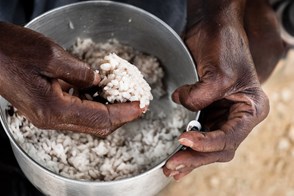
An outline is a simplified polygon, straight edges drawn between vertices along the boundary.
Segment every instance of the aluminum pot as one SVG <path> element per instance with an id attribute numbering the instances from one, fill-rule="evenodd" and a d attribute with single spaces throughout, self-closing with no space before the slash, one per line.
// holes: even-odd
<path id="1" fill-rule="evenodd" d="M 171 93 L 178 87 L 184 84 L 197 82 L 198 79 L 194 63 L 187 49 L 178 35 L 167 25 L 159 19 L 151 14 L 143 10 L 136 7 L 120 3 L 105 1 L 92 1 L 73 4 L 58 8 L 48 12 L 31 21 L 26 27 L 34 30 L 48 36 L 64 48 L 68 48 L 73 44 L 77 37 L 86 38 L 91 38 L 96 42 L 105 41 L 111 38 L 116 38 L 121 42 L 129 45 L 141 51 L 154 55 L 159 58 L 165 71 L 165 76 L 164 81 L 167 87 L 167 96 L 159 101 L 156 101 L 151 104 L 151 110 L 163 110 L 172 115 L 172 107 L 170 107 L 173 103 L 170 98 Z M 79 195 L 120 195 L 138 195 L 142 196 L 147 195 L 155 195 L 169 183 L 171 179 L 164 176 L 161 169 L 168 157 L 156 166 L 142 174 L 130 178 L 108 182 L 96 182 L 72 180 L 58 175 L 45 168 L 30 158 L 20 147 L 14 139 L 7 124 L 7 115 L 5 111 L 8 105 L 7 101 L 0 97 L 0 108 L 1 122 L 10 140 L 14 154 L 23 172 L 33 185 L 46 195 L 68 195 L 72 196 Z M 191 121 L 195 117 L 195 113 L 186 111 Z M 174 153 L 180 148 L 177 144 Z"/>

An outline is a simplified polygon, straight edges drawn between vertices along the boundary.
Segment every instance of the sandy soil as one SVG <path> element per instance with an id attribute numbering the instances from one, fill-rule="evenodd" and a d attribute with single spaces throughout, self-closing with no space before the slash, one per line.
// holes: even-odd
<path id="1" fill-rule="evenodd" d="M 286 59 L 282 60 L 269 80 L 262 86 L 270 98 L 271 109 L 270 113 L 266 120 L 257 126 L 240 146 L 236 153 L 235 157 L 230 163 L 218 163 L 205 166 L 194 171 L 179 182 L 173 182 L 161 192 L 158 196 L 215 196 L 213 195 L 222 196 L 258 196 L 262 194 L 268 196 L 294 196 L 294 100 L 294 64 L 294 51 L 290 51 Z"/>

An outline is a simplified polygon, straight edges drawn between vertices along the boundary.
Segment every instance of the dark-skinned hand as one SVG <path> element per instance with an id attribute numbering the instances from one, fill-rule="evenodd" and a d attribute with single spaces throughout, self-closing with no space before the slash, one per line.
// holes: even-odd
<path id="1" fill-rule="evenodd" d="M 139 117 L 143 111 L 139 106 L 139 102 L 110 104 L 106 105 L 98 102 L 83 100 L 75 96 L 72 96 L 62 90 L 61 80 L 77 88 L 85 88 L 97 85 L 100 81 L 99 75 L 89 68 L 87 64 L 80 61 L 70 55 L 62 48 L 49 39 L 42 35 L 29 29 L 14 25 L 0 22 L 0 95 L 6 99 L 24 115 L 36 126 L 40 128 L 72 131 L 89 133 L 100 137 L 104 137 L 111 133 L 120 126 Z"/>
<path id="2" fill-rule="evenodd" d="M 168 160 L 163 169 L 165 176 L 172 176 L 177 181 L 198 167 L 216 162 L 227 162 L 232 160 L 238 147 L 256 125 L 267 117 L 269 110 L 269 101 L 261 86 L 260 81 L 264 81 L 269 76 L 284 50 L 282 41 L 278 33 L 276 20 L 273 12 L 265 0 L 250 1 L 242 0 L 191 0 L 189 6 L 188 29 L 185 41 L 191 52 L 197 65 L 197 69 L 200 80 L 195 84 L 182 86 L 175 91 L 172 97 L 175 102 L 184 106 L 192 111 L 201 110 L 201 123 L 203 127 L 203 131 L 195 131 L 185 132 L 178 138 L 181 144 L 188 147 L 188 150 L 179 151 Z"/>

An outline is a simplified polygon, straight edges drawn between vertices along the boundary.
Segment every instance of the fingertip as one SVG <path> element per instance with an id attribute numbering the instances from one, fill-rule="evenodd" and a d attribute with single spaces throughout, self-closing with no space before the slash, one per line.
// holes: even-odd
<path id="1" fill-rule="evenodd" d="M 176 102 L 174 103 L 180 104 L 179 94 L 179 90 L 177 89 L 173 92 L 172 97 L 173 102 Z"/>
<path id="2" fill-rule="evenodd" d="M 184 139 L 193 141 L 194 137 L 200 133 L 199 131 L 188 131 L 181 133 L 181 134 L 178 139 L 179 140 L 180 140 Z"/>
<path id="3" fill-rule="evenodd" d="M 50 68 L 49 73 L 51 73 L 56 77 L 65 81 L 72 85 L 77 86 L 75 87 L 85 88 L 89 87 L 93 85 L 97 85 L 100 81 L 101 80 L 99 74 L 90 67 L 90 65 L 70 55 L 64 55 L 63 58 L 54 59 L 55 61 L 51 63 L 53 65 Z"/>
<path id="4" fill-rule="evenodd" d="M 187 85 L 184 85 L 178 88 L 173 92 L 172 97 L 172 98 L 175 103 L 182 104 L 183 99 L 182 101 L 182 99 L 188 96 L 189 96 L 189 94 L 191 90 L 190 90 L 192 85 L 191 85 L 185 84 Z"/>
<path id="5" fill-rule="evenodd" d="M 187 85 L 189 84 L 185 85 L 184 85 L 175 90 L 173 94 L 172 93 L 172 98 L 174 102 L 182 105 L 188 109 L 193 110 L 197 110 L 194 107 L 196 106 L 193 103 L 197 100 L 199 100 L 195 97 L 197 97 L 194 91 L 193 85 Z"/>
<path id="6" fill-rule="evenodd" d="M 187 140 L 192 141 L 194 140 L 195 136 L 196 136 L 201 132 L 197 131 L 188 131 L 181 133 L 181 134 L 178 139 L 178 140 L 181 144 L 181 142 L 186 142 Z"/>
<path id="7" fill-rule="evenodd" d="M 140 106 L 140 101 L 135 101 L 131 102 L 128 102 L 134 105 L 132 107 L 138 111 L 138 117 L 140 117 L 146 113 L 146 111 L 147 113 L 149 109 L 149 105 L 146 105 L 143 107 Z"/>
<path id="8" fill-rule="evenodd" d="M 183 137 L 178 140 L 180 144 L 181 144 L 188 147 L 193 148 L 194 144 L 192 140 L 191 140 Z"/>
<path id="9" fill-rule="evenodd" d="M 204 133 L 197 131 L 187 131 L 189 132 L 185 132 L 180 135 L 178 140 L 180 144 L 188 147 L 196 151 L 206 151 L 208 147 L 209 149 L 209 144 L 211 144 L 210 137 L 206 136 Z"/>
<path id="10" fill-rule="evenodd" d="M 162 169 L 163 169 L 163 173 L 166 177 L 170 177 L 171 171 L 172 170 L 168 169 L 165 165 Z"/>
<path id="11" fill-rule="evenodd" d="M 138 118 L 143 115 L 144 108 L 140 108 L 140 103 L 137 101 L 133 102 L 119 103 L 110 104 L 106 105 L 109 111 L 109 117 L 110 117 L 113 124 L 122 124 L 133 121 L 134 120 Z"/>
<path id="12" fill-rule="evenodd" d="M 201 110 L 220 98 L 221 95 L 218 90 L 214 90 L 212 87 L 211 89 L 207 83 L 200 82 L 196 82 L 198 83 L 184 85 L 175 90 L 172 96 L 173 101 L 184 106 L 186 108 L 192 111 L 197 111 Z"/>
<path id="13" fill-rule="evenodd" d="M 140 106 L 140 102 L 138 101 L 132 101 L 134 102 L 125 103 L 127 104 L 131 104 L 131 107 L 134 109 L 138 111 L 138 113 L 142 114 L 141 115 L 147 111 L 149 106 L 146 106 L 142 108 Z"/>

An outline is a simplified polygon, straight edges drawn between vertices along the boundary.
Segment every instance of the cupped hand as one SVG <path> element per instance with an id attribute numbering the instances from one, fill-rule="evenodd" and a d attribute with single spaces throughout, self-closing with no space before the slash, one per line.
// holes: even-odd
<path id="1" fill-rule="evenodd" d="M 267 60 L 267 55 L 276 55 L 272 59 L 278 59 L 282 53 L 281 40 L 274 40 L 272 47 L 276 46 L 279 47 L 276 51 L 270 53 L 264 52 L 258 52 L 262 60 L 256 60 L 259 64 L 255 65 L 251 54 L 250 45 L 250 40 L 259 41 L 260 37 L 265 30 L 276 32 L 276 28 L 271 30 L 269 23 L 264 23 L 268 26 L 261 27 L 261 35 L 256 27 L 249 41 L 244 26 L 246 1 L 233 0 L 215 1 L 213 0 L 201 1 L 192 0 L 192 5 L 197 7 L 192 14 L 194 23 L 187 33 L 185 41 L 191 52 L 197 65 L 197 69 L 200 80 L 195 84 L 182 86 L 173 93 L 173 99 L 176 103 L 181 104 L 192 111 L 196 111 L 201 110 L 201 123 L 203 127 L 203 131 L 192 131 L 183 133 L 179 138 L 179 142 L 183 145 L 189 147 L 187 150 L 179 151 L 168 160 L 163 169 L 166 176 L 172 176 L 178 180 L 200 166 L 216 162 L 227 162 L 232 160 L 238 147 L 256 125 L 267 117 L 269 110 L 269 102 L 267 96 L 262 90 L 255 66 L 266 66 L 263 60 Z M 252 48 L 263 50 L 262 46 L 267 44 L 263 44 L 253 43 Z M 255 21 L 247 21 L 247 31 L 251 31 L 255 25 L 249 25 Z M 272 42 L 260 40 L 261 42 L 270 44 Z M 260 77 L 267 78 L 268 73 Z M 273 60 L 270 64 L 277 63 Z M 279 39 L 276 35 L 275 39 Z M 257 55 L 252 55 L 257 58 Z"/>
<path id="2" fill-rule="evenodd" d="M 106 105 L 96 102 L 86 100 L 82 100 L 63 91 L 62 86 L 60 81 L 63 81 L 75 87 L 81 88 L 85 88 L 97 85 L 100 81 L 99 75 L 91 69 L 87 64 L 80 61 L 70 55 L 62 48 L 49 39 L 42 35 L 29 29 L 6 23 L 0 22 L 0 95 L 6 99 L 24 115 L 36 126 L 40 128 L 64 130 L 89 133 L 102 137 L 106 136 L 122 125 L 139 117 L 143 111 L 139 106 L 139 102 L 110 104 Z"/>

